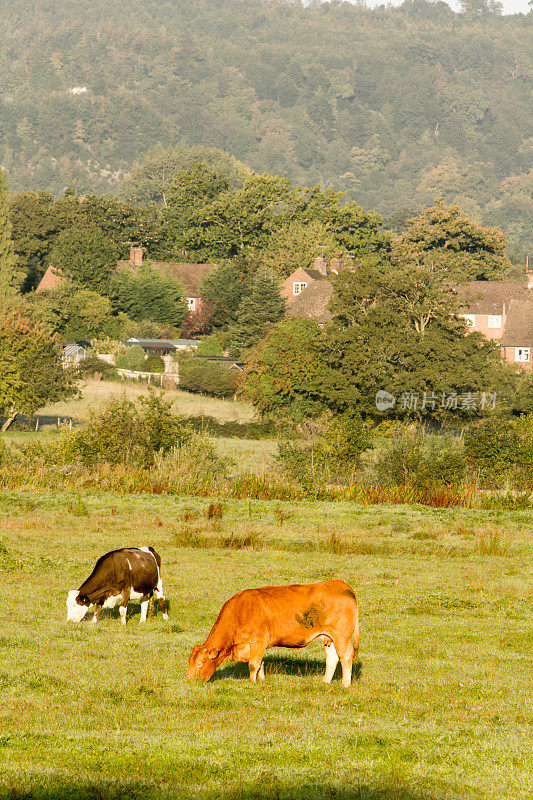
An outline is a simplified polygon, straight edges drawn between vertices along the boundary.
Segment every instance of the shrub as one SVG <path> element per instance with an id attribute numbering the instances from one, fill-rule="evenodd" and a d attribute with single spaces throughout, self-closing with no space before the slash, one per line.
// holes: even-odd
<path id="1" fill-rule="evenodd" d="M 179 380 L 179 387 L 191 392 L 205 394 L 217 397 L 231 397 L 238 391 L 243 381 L 242 373 L 232 371 L 218 363 L 192 357 L 185 359 L 180 363 Z"/>
<path id="2" fill-rule="evenodd" d="M 359 415 L 348 412 L 337 416 L 325 415 L 317 422 L 313 424 L 310 434 L 311 441 L 283 441 L 278 446 L 278 461 L 285 472 L 306 486 L 314 482 L 341 483 L 350 483 L 360 464 L 361 453 L 371 446 L 371 438 Z"/>
<path id="3" fill-rule="evenodd" d="M 533 414 L 513 420 L 507 420 L 499 418 L 488 418 L 471 427 L 465 436 L 465 450 L 468 464 L 486 486 L 500 485 L 504 479 L 511 481 L 522 488 L 533 488 Z"/>
<path id="4" fill-rule="evenodd" d="M 92 416 L 87 426 L 71 433 L 66 429 L 58 435 L 29 442 L 22 449 L 25 456 L 31 459 L 39 458 L 47 465 L 56 465 L 80 462 L 86 466 L 94 466 L 99 463 L 149 466 L 153 464 L 156 454 L 167 452 L 178 443 L 186 440 L 191 434 L 180 419 L 170 411 L 170 404 L 152 390 L 147 398 L 140 398 L 138 405 L 124 397 L 113 399 L 104 407 Z"/>
<path id="5" fill-rule="evenodd" d="M 394 439 L 377 458 L 374 468 L 378 483 L 382 485 L 411 486 L 417 488 L 458 485 L 463 479 L 465 474 L 465 456 L 460 441 L 443 437 L 427 436 L 421 433 L 415 433 Z"/>
<path id="6" fill-rule="evenodd" d="M 99 359 L 96 356 L 92 355 L 78 363 L 77 368 L 78 375 L 83 378 L 96 374 L 100 375 L 103 380 L 116 380 L 118 376 L 116 367 L 104 361 Z"/>
<path id="7" fill-rule="evenodd" d="M 196 351 L 198 355 L 211 356 L 223 356 L 223 349 L 217 336 L 211 335 L 202 339 L 199 344 Z"/>
<path id="8" fill-rule="evenodd" d="M 134 371 L 143 369 L 145 360 L 145 355 L 144 351 L 140 345 L 133 345 L 126 350 L 122 355 L 118 356 L 116 361 L 117 367 Z"/>
<path id="9" fill-rule="evenodd" d="M 163 373 L 165 369 L 165 365 L 163 360 L 161 357 L 153 355 L 149 357 L 144 364 L 143 369 L 144 371 L 152 373 Z"/>

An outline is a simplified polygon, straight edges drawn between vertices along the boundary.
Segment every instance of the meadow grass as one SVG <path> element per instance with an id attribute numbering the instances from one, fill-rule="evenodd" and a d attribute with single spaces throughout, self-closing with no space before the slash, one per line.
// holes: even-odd
<path id="1" fill-rule="evenodd" d="M 130 381 L 97 381 L 90 379 L 81 384 L 79 397 L 51 404 L 38 410 L 39 415 L 55 417 L 73 417 L 84 421 L 92 408 L 98 409 L 112 398 L 125 394 L 129 399 L 135 399 L 141 396 L 147 396 L 149 391 L 147 383 L 137 383 Z M 191 393 L 176 389 L 167 389 L 164 396 L 172 402 L 172 408 L 175 413 L 185 416 L 210 416 L 222 422 L 232 421 L 249 422 L 254 418 L 254 408 L 247 402 L 222 399 Z"/>
<path id="2" fill-rule="evenodd" d="M 131 798 L 242 798 L 381 800 L 425 800 L 451 798 L 525 798 L 531 796 L 530 698 L 531 541 L 532 512 L 359 506 L 349 503 L 222 501 L 218 517 L 205 499 L 87 492 L 4 492 L 0 494 L 0 557 L 3 622 L 0 638 L 0 798 Z M 243 665 L 223 665 L 209 684 L 186 684 L 183 679 L 191 646 L 204 640 L 224 600 L 245 587 L 325 579 L 346 579 L 358 593 L 361 609 L 360 677 L 349 690 L 342 690 L 338 678 L 327 688 L 321 681 L 324 668 L 323 648 L 315 644 L 301 651 L 269 650 L 266 685 L 249 686 Z M 162 554 L 165 591 L 170 605 L 170 625 L 159 614 L 138 626 L 139 605 L 131 604 L 128 626 L 121 628 L 116 611 L 103 612 L 100 623 L 66 624 L 66 590 L 79 586 L 103 551 L 130 544 L 151 544 Z M 190 547 L 183 538 L 187 533 L 213 541 Z M 233 547 L 228 538 L 248 535 L 253 540 L 243 547 Z"/>

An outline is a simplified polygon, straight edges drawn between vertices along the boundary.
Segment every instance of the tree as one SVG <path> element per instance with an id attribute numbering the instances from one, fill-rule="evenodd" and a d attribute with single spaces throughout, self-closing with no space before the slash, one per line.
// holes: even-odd
<path id="1" fill-rule="evenodd" d="M 281 277 L 287 277 L 299 267 L 308 268 L 316 257 L 320 255 L 327 259 L 342 252 L 337 243 L 334 236 L 323 222 L 315 220 L 307 224 L 297 221 L 291 221 L 272 234 L 266 248 L 260 255 L 261 262 Z"/>
<path id="2" fill-rule="evenodd" d="M 424 208 L 421 215 L 411 220 L 407 231 L 393 241 L 392 248 L 392 258 L 397 263 L 425 264 L 428 268 L 440 270 L 451 281 L 495 280 L 502 279 L 513 266 L 505 254 L 506 239 L 500 230 L 491 227 L 486 228 L 472 221 L 455 205 L 446 206 L 443 200 L 439 200 L 434 206 Z"/>
<path id="3" fill-rule="evenodd" d="M 285 409 L 295 416 L 314 415 L 324 407 L 322 386 L 326 370 L 320 358 L 319 340 L 323 335 L 318 325 L 308 318 L 287 318 L 272 327 L 266 336 L 252 352 L 246 368 L 246 395 L 261 414 L 271 414 Z"/>
<path id="4" fill-rule="evenodd" d="M 142 205 L 161 203 L 167 205 L 169 193 L 179 180 L 179 175 L 201 164 L 224 176 L 229 185 L 236 186 L 241 185 L 243 176 L 249 172 L 248 168 L 236 159 L 219 149 L 202 146 L 189 147 L 184 145 L 167 148 L 159 146 L 147 152 L 141 163 L 135 163 L 131 170 L 130 176 L 123 181 L 119 190 L 122 197 L 127 200 Z"/>
<path id="5" fill-rule="evenodd" d="M 34 293 L 27 295 L 27 308 L 32 317 L 41 321 L 53 332 L 61 335 L 63 341 L 98 338 L 107 335 L 113 337 L 114 334 L 120 336 L 120 331 L 125 321 L 112 315 L 111 303 L 108 297 L 104 297 L 89 289 L 78 289 L 71 284 L 67 283 L 52 291 L 38 294 Z"/>
<path id="6" fill-rule="evenodd" d="M 22 275 L 21 271 L 17 267 L 17 260 L 15 255 L 12 237 L 12 229 L 9 209 L 8 186 L 3 170 L 0 167 L 0 305 L 8 302 L 17 292 L 20 287 Z"/>
<path id="7" fill-rule="evenodd" d="M 121 270 L 112 276 L 110 292 L 113 307 L 115 311 L 126 313 L 129 318 L 136 321 L 148 320 L 179 327 L 187 314 L 187 307 L 184 299 L 184 290 L 180 282 L 171 276 L 162 273 L 153 269 L 150 265 L 139 267 L 137 272 L 133 273 L 126 269 Z"/>
<path id="8" fill-rule="evenodd" d="M 215 328 L 223 328 L 234 322 L 236 318 L 237 310 L 251 279 L 249 265 L 237 259 L 222 264 L 210 273 L 204 280 L 200 288 L 202 300 L 210 303 L 213 309 L 211 323 Z"/>
<path id="9" fill-rule="evenodd" d="M 62 222 L 56 208 L 53 196 L 48 193 L 26 192 L 12 197 L 10 207 L 15 251 L 24 275 L 22 290 L 29 291 L 35 288 L 46 270 L 46 265 L 54 240 L 62 228 Z"/>
<path id="10" fill-rule="evenodd" d="M 230 327 L 231 341 L 231 353 L 236 356 L 241 356 L 263 338 L 270 327 L 280 320 L 285 312 L 285 300 L 281 297 L 277 279 L 265 272 L 260 272 L 255 278 L 250 286 L 249 293 L 243 297 L 238 308 L 234 325 Z"/>
<path id="11" fill-rule="evenodd" d="M 2 431 L 8 428 L 19 413 L 31 415 L 40 407 L 48 403 L 63 399 L 75 393 L 74 379 L 70 373 L 62 368 L 60 347 L 58 341 L 46 327 L 34 323 L 15 310 L 8 310 L 0 320 L 0 413 L 6 417 Z"/>
<path id="12" fill-rule="evenodd" d="M 118 254 L 116 245 L 98 228 L 94 226 L 77 226 L 64 230 L 58 237 L 56 243 L 50 254 L 50 262 L 75 284 L 81 288 L 91 289 L 101 294 L 107 294 L 109 290 L 112 271 L 115 268 Z"/>

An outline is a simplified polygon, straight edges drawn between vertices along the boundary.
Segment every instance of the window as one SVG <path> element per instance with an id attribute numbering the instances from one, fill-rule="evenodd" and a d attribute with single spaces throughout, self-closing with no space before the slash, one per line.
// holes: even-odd
<path id="1" fill-rule="evenodd" d="M 293 295 L 298 295 L 307 287 L 307 283 L 305 282 L 294 282 L 293 285 Z"/>
<path id="2" fill-rule="evenodd" d="M 196 298 L 192 297 L 189 297 L 185 300 L 187 300 L 187 306 L 189 311 L 195 311 L 196 309 Z"/>
<path id="3" fill-rule="evenodd" d="M 501 315 L 489 315 L 488 318 L 488 328 L 501 328 L 502 326 L 502 320 Z"/>
<path id="4" fill-rule="evenodd" d="M 475 324 L 475 315 L 468 314 L 465 314 L 461 315 L 466 322 L 468 326 L 473 327 Z"/>
<path id="5" fill-rule="evenodd" d="M 530 348 L 515 348 L 515 362 L 529 362 L 530 358 Z"/>

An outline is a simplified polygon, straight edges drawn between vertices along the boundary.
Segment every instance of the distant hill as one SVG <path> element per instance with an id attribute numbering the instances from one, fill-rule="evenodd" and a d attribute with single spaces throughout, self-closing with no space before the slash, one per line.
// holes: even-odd
<path id="1" fill-rule="evenodd" d="M 158 143 L 168 146 L 179 142 L 220 147 L 257 170 L 283 174 L 303 184 L 319 183 L 348 191 L 351 198 L 388 216 L 403 208 L 413 209 L 444 195 L 484 223 L 500 225 L 521 251 L 533 252 L 531 182 L 531 14 L 501 17 L 491 14 L 473 20 L 452 12 L 446 3 L 411 0 L 398 9 L 368 9 L 339 1 L 305 8 L 298 2 L 271 0 L 0 0 L 0 164 L 6 169 L 12 192 L 35 189 L 60 193 L 67 185 L 81 192 L 113 192 L 136 159 Z"/>

